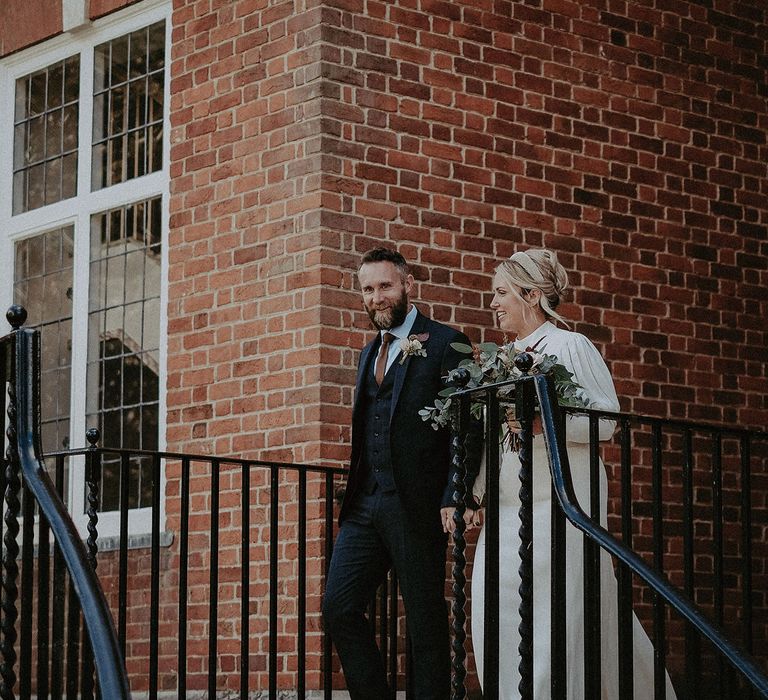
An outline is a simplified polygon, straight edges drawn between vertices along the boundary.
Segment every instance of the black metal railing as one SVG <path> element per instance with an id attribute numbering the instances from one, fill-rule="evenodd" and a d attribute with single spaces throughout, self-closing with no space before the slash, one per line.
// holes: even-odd
<path id="1" fill-rule="evenodd" d="M 276 699 L 279 692 L 294 691 L 300 699 L 314 691 L 326 699 L 344 683 L 332 652 L 331 641 L 320 622 L 320 597 L 333 544 L 337 479 L 344 471 L 338 468 L 176 453 L 98 447 L 99 432 L 92 428 L 87 436 L 91 446 L 47 455 L 61 479 L 67 463 L 84 460 L 88 476 L 102 474 L 105 468 L 117 469 L 120 491 L 113 536 L 92 539 L 94 546 L 105 541 L 109 548 L 98 553 L 98 570 L 116 620 L 117 644 L 127 663 L 134 692 L 145 692 L 150 700 L 169 690 L 180 697 L 203 690 L 209 698 L 224 693 L 246 699 L 259 690 Z M 405 688 L 405 627 L 396 578 L 392 575 L 369 605 L 369 619 L 377 636 L 393 687 Z M 152 487 L 149 512 L 140 514 L 128 508 L 129 477 L 150 462 Z M 145 537 L 130 535 L 131 520 L 143 516 Z M 99 479 L 87 476 L 88 502 Z M 96 514 L 89 511 L 89 530 Z M 165 475 L 165 499 L 160 498 Z"/>
<path id="2" fill-rule="evenodd" d="M 39 332 L 20 328 L 27 316 L 24 309 L 15 305 L 6 315 L 14 331 L 0 340 L 0 379 L 7 390 L 7 424 L 3 413 L 0 424 L 7 438 L 1 486 L 5 500 L 2 572 L 2 616 L 0 620 L 0 699 L 9 700 L 18 696 L 29 698 L 33 693 L 38 697 L 73 695 L 77 687 L 72 681 L 79 676 L 82 697 L 94 697 L 94 669 L 101 696 L 116 699 L 129 697 L 128 681 L 119 650 L 112 619 L 89 556 L 41 460 L 40 437 L 40 359 Z M 69 649 L 78 649 L 77 664 L 71 655 L 62 655 L 65 633 L 69 641 Z M 49 560 L 51 537 L 53 541 L 53 563 Z M 38 674 L 33 676 L 33 661 Z"/>
<path id="3" fill-rule="evenodd" d="M 24 313 L 16 311 L 9 317 L 16 330 L 0 343 L 0 365 L 8 370 L 9 414 L 3 584 L 0 700 L 8 698 L 127 697 L 126 667 L 133 691 L 153 699 L 170 692 L 179 697 L 198 692 L 247 698 L 266 689 L 271 699 L 286 691 L 329 699 L 344 682 L 320 619 L 320 601 L 333 542 L 340 468 L 99 446 L 99 430 L 91 429 L 85 434 L 89 446 L 45 455 L 48 472 L 39 457 L 39 332 L 20 329 Z M 408 641 L 396 577 L 391 574 L 369 605 L 369 621 L 378 640 L 393 689 L 408 687 Z M 65 490 L 84 488 L 85 512 L 77 518 L 81 533 L 63 505 Z M 137 486 L 148 474 L 146 508 L 132 508 Z M 106 487 L 118 509 L 106 512 L 100 507 Z M 93 646 L 99 685 L 93 686 Z M 84 485 L 68 484 L 82 473 Z M 22 545 L 18 547 L 19 522 L 23 522 Z M 53 555 L 45 544 L 54 533 Z"/>
<path id="4" fill-rule="evenodd" d="M 342 472 L 339 468 L 176 453 L 97 447 L 98 433 L 92 429 L 88 435 L 91 446 L 49 455 L 61 471 L 65 460 L 86 459 L 93 473 L 102 473 L 105 467 L 117 468 L 121 487 L 113 549 L 99 553 L 100 576 L 116 612 L 118 644 L 126 657 L 134 690 L 147 692 L 149 699 L 169 689 L 184 698 L 191 691 L 206 691 L 209 698 L 224 691 L 242 698 L 267 689 L 271 698 L 290 688 L 301 698 L 310 690 L 319 690 L 330 699 L 339 670 L 334 668 L 330 639 L 320 626 L 320 596 L 333 542 L 336 479 Z M 397 682 L 400 633 L 396 581 L 391 579 L 371 606 L 371 618 Z M 128 477 L 149 460 L 151 464 L 152 504 L 145 516 L 148 540 L 142 549 L 133 549 L 128 525 L 138 514 L 128 508 Z M 137 607 L 130 598 L 140 594 L 144 603 Z M 161 500 L 163 477 L 170 486 Z"/>
<path id="5" fill-rule="evenodd" d="M 328 698 L 344 683 L 320 618 L 320 600 L 333 542 L 336 487 L 344 470 L 331 467 L 100 446 L 98 431 L 88 431 L 86 447 L 47 455 L 50 479 L 39 458 L 39 341 L 37 333 L 18 329 L 24 320 L 17 314 L 12 335 L 0 340 L 0 362 L 8 388 L 8 445 L 2 484 L 5 496 L 2 618 L 0 622 L 0 698 L 37 697 L 126 697 L 125 663 L 133 691 L 155 698 L 169 692 L 181 698 L 196 692 L 241 697 L 268 689 L 270 699 L 285 691 Z M 597 475 L 601 456 L 612 472 L 609 529 L 600 524 L 600 481 L 593 477 L 585 513 L 573 493 L 562 419 L 543 377 L 520 381 L 515 399 L 521 424 L 522 575 L 520 657 L 499 659 L 499 630 L 489 623 L 485 632 L 485 698 L 498 698 L 499 666 L 520 661 L 521 697 L 530 697 L 533 668 L 531 640 L 537 616 L 532 604 L 530 491 L 533 405 L 538 396 L 553 477 L 552 698 L 567 698 L 564 628 L 565 532 L 573 526 L 584 532 L 586 609 L 584 636 L 585 697 L 598 697 L 601 642 L 599 564 L 602 551 L 615 557 L 618 585 L 619 699 L 632 698 L 632 611 L 640 611 L 655 645 L 655 698 L 664 698 L 666 669 L 672 673 L 679 699 L 766 697 L 766 680 L 754 659 L 768 652 L 768 603 L 754 580 L 768 558 L 765 543 L 768 433 L 590 411 L 590 473 Z M 393 686 L 407 689 L 407 637 L 395 579 L 391 579 L 371 603 L 370 615 Z M 453 545 L 453 698 L 466 698 L 466 542 L 460 505 Z M 499 618 L 499 528 L 486 526 L 486 621 Z M 486 464 L 499 465 L 498 427 L 502 416 L 497 387 L 482 387 L 486 404 Z M 85 547 L 61 503 L 66 479 L 83 473 L 86 510 L 81 516 Z M 488 468 L 486 522 L 499 523 L 498 468 Z M 457 499 L 463 504 L 472 478 L 463 477 L 465 444 L 456 436 Z M 130 508 L 135 473 L 149 474 L 148 508 Z M 599 445 L 599 426 L 607 418 L 619 427 L 613 441 Z M 103 512 L 105 472 L 118 491 L 110 497 L 118 510 Z M 470 393 L 458 393 L 466 425 Z"/>
<path id="6" fill-rule="evenodd" d="M 537 543 L 531 528 L 532 447 L 534 406 L 538 402 L 552 481 L 551 671 L 549 680 L 552 698 L 564 698 L 581 691 L 586 698 L 601 697 L 600 670 L 606 645 L 618 650 L 618 698 L 633 699 L 633 610 L 641 614 L 653 642 L 653 698 L 665 698 L 669 670 L 678 699 L 768 697 L 765 667 L 755 660 L 768 654 L 766 599 L 752 587 L 753 565 L 761 573 L 768 555 L 764 534 L 768 521 L 764 491 L 768 468 L 768 433 L 616 413 L 559 408 L 551 381 L 540 375 L 456 393 L 466 427 L 470 402 L 482 400 L 486 413 L 486 550 L 484 698 L 499 698 L 499 664 L 519 663 L 520 698 L 533 697 L 533 632 L 537 615 L 533 607 L 532 553 Z M 522 428 L 520 444 L 520 647 L 513 659 L 499 657 L 499 429 L 504 402 L 514 401 Z M 573 526 L 584 534 L 584 659 L 569 659 L 567 663 L 583 663 L 584 689 L 567 688 L 566 664 L 565 532 Z M 586 502 L 576 499 L 566 446 L 566 413 L 581 413 L 589 423 L 589 494 Z M 463 517 L 464 492 L 471 487 L 475 475 L 467 475 L 459 455 L 456 465 L 456 530 L 454 537 L 456 609 L 462 611 L 467 601 L 463 585 L 466 542 Z M 617 570 L 617 639 L 606 639 L 600 618 L 600 559 L 610 553 Z M 613 536 L 600 517 L 601 489 L 599 475 L 601 453 L 611 472 L 609 494 Z M 614 438 L 600 447 L 600 426 L 609 422 L 618 428 Z M 454 699 L 466 697 L 463 672 L 454 670 Z"/>
<path id="7" fill-rule="evenodd" d="M 104 538 L 94 533 L 93 547 L 106 540 L 109 548 L 98 553 L 100 579 L 116 619 L 117 643 L 129 670 L 133 690 L 155 699 L 165 690 L 186 698 L 188 693 L 205 691 L 210 698 L 222 693 L 246 699 L 258 691 L 268 691 L 270 699 L 292 690 L 301 699 L 313 691 L 328 699 L 343 683 L 329 638 L 320 623 L 320 597 L 333 544 L 339 468 L 207 456 L 182 453 L 133 450 L 98 447 L 99 432 L 92 428 L 86 436 L 91 446 L 47 455 L 61 484 L 66 464 L 84 459 L 89 502 L 104 468 L 117 469 L 120 492 L 114 535 Z M 369 620 L 378 639 L 392 686 L 406 688 L 406 634 L 396 578 L 392 574 L 369 605 Z M 149 512 L 141 514 L 128 508 L 129 477 L 150 462 L 152 487 Z M 145 517 L 145 537 L 129 535 L 132 518 Z M 161 499 L 163 476 L 168 474 L 165 497 Z M 97 513 L 88 510 L 89 532 Z M 77 663 L 77 648 L 71 658 Z"/>

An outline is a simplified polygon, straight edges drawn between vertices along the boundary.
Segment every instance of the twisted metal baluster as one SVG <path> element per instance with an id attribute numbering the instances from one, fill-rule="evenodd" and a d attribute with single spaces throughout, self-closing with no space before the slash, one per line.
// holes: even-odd
<path id="1" fill-rule="evenodd" d="M 100 431 L 96 428 L 91 428 L 86 431 L 86 438 L 89 444 L 89 451 L 86 456 L 86 478 L 88 507 L 87 511 L 88 521 L 87 527 L 88 535 L 86 542 L 88 561 L 95 572 L 97 567 L 98 539 L 98 515 L 100 496 L 96 473 L 96 446 L 100 438 Z M 94 683 L 94 672 L 92 651 L 87 631 L 84 626 L 81 670 L 82 686 L 82 697 L 88 699 L 93 697 Z"/>
<path id="2" fill-rule="evenodd" d="M 89 443 L 89 452 L 86 457 L 87 464 L 86 473 L 88 509 L 87 513 L 88 519 L 87 530 L 89 534 L 86 543 L 88 554 L 88 560 L 95 571 L 97 567 L 98 539 L 98 515 L 100 494 L 96 474 L 96 446 L 100 438 L 100 431 L 95 428 L 91 428 L 86 431 L 86 438 Z"/>
<path id="3" fill-rule="evenodd" d="M 465 572 L 466 562 L 465 551 L 466 547 L 464 514 L 466 507 L 466 486 L 465 481 L 466 471 L 465 460 L 466 452 L 461 432 L 469 426 L 470 398 L 464 397 L 460 402 L 459 430 L 455 431 L 452 438 L 454 471 L 453 478 L 453 500 L 456 507 L 453 517 L 455 528 L 452 536 L 454 545 L 452 551 L 453 560 L 452 577 L 453 582 L 452 586 L 453 600 L 452 606 L 453 620 L 452 626 L 453 630 L 452 649 L 453 653 L 452 670 L 452 700 L 463 700 L 466 696 L 466 653 L 465 649 L 466 633 L 465 629 L 466 617 L 465 609 L 466 601 L 466 577 Z"/>
<path id="4" fill-rule="evenodd" d="M 486 394 L 485 456 L 486 460 L 485 487 L 485 521 L 484 525 L 485 545 L 484 577 L 483 652 L 484 659 L 482 684 L 484 697 L 490 700 L 499 700 L 500 654 L 500 587 L 499 564 L 500 522 L 499 493 L 501 461 L 499 431 L 501 425 L 499 396 L 497 390 Z"/>
<path id="5" fill-rule="evenodd" d="M 9 442 L 6 451 L 6 488 L 5 495 L 6 509 L 4 520 L 6 528 L 3 539 L 4 551 L 2 562 L 2 611 L 0 653 L 2 660 L 0 664 L 0 699 L 5 700 L 13 700 L 16 681 L 15 666 L 17 659 L 15 644 L 17 639 L 16 622 L 18 615 L 16 604 L 18 597 L 17 583 L 19 573 L 18 562 L 19 548 L 18 543 L 20 503 L 18 498 L 21 484 L 19 474 L 19 456 L 17 448 L 17 438 L 16 421 L 17 417 L 15 385 L 11 380 L 8 387 L 9 403 L 7 413 L 9 421 L 6 433 Z"/>
<path id="6" fill-rule="evenodd" d="M 516 385 L 517 407 L 516 412 L 522 428 L 519 451 L 520 471 L 519 547 L 520 565 L 519 569 L 521 602 L 519 607 L 520 617 L 519 667 L 520 677 L 518 688 L 521 700 L 528 700 L 533 697 L 533 578 L 532 574 L 533 562 L 532 468 L 532 439 L 533 397 L 535 389 L 533 382 L 523 379 Z M 532 365 L 532 357 L 527 353 L 520 353 L 515 360 L 515 364 L 526 376 Z"/>

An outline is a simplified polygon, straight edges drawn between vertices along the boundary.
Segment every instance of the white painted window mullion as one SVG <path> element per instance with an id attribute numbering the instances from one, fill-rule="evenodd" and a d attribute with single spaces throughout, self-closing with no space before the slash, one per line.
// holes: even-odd
<path id="1" fill-rule="evenodd" d="M 74 256 L 72 298 L 72 391 L 70 397 L 70 443 L 73 448 L 85 445 L 86 418 L 86 400 L 90 266 L 90 222 L 93 214 L 158 196 L 162 196 L 162 226 L 164 231 L 161 262 L 159 361 L 159 448 L 165 448 L 166 413 L 168 268 L 169 176 L 170 132 L 169 128 L 170 82 L 171 6 L 169 0 L 145 0 L 92 23 L 85 19 L 77 32 L 68 33 L 0 60 L 0 258 L 10 274 L 0 277 L 0 302 L 3 313 L 12 302 L 14 247 L 16 241 L 65 225 L 74 226 Z M 163 163 L 163 170 L 91 192 L 91 149 L 93 114 L 93 67 L 95 46 L 163 19 L 166 23 L 166 40 Z M 75 197 L 12 216 L 15 84 L 18 78 L 75 55 L 80 55 L 80 87 L 78 117 L 78 189 Z M 80 533 L 86 535 L 84 461 L 81 457 L 70 464 L 69 503 Z M 134 534 L 148 533 L 151 522 L 149 508 L 129 510 L 129 532 Z M 112 512 L 99 514 L 99 533 L 105 536 L 117 534 L 120 514 Z M 81 14 L 84 4 L 82 0 L 66 0 L 62 12 Z M 161 497 L 161 528 L 165 522 L 164 501 Z"/>

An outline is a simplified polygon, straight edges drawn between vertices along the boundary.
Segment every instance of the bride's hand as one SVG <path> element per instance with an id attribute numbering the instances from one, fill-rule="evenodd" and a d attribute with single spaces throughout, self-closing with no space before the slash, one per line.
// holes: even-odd
<path id="1" fill-rule="evenodd" d="M 456 526 L 453 518 L 456 508 L 454 507 L 445 507 L 441 509 L 441 519 L 444 533 L 454 533 Z M 467 532 L 471 530 L 476 526 L 481 524 L 480 510 L 475 510 L 467 508 L 463 516 Z"/>

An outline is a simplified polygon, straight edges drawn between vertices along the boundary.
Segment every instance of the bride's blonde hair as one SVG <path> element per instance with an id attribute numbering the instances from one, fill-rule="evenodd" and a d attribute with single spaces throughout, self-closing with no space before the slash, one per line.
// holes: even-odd
<path id="1" fill-rule="evenodd" d="M 568 326 L 567 322 L 555 310 L 559 305 L 568 286 L 567 271 L 557 260 L 556 252 L 545 249 L 530 249 L 526 251 L 519 251 L 503 262 L 496 269 L 496 273 L 501 276 L 514 292 L 514 287 L 518 287 L 524 292 L 537 288 L 541 293 L 539 297 L 539 306 L 547 319 L 554 319 Z"/>

